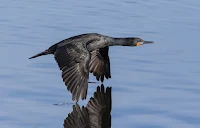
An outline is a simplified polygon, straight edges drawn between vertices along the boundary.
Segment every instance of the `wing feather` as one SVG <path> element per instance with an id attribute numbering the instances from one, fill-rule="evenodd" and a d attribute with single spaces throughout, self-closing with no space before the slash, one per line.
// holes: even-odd
<path id="1" fill-rule="evenodd" d="M 86 99 L 87 92 L 88 86 L 89 70 L 90 54 L 89 52 L 83 44 L 79 43 L 73 43 L 75 44 L 69 43 L 71 44 L 66 44 L 65 46 L 59 47 L 55 50 L 54 57 L 59 66 L 60 70 L 62 70 L 62 77 L 68 90 L 72 93 L 72 100 L 74 100 L 78 101 L 81 96 L 82 99 Z M 84 80 L 84 84 L 83 82 Z"/>
<path id="2" fill-rule="evenodd" d="M 91 60 L 89 66 L 90 67 L 89 70 L 92 74 L 93 73 L 94 76 L 96 76 L 96 78 L 99 82 L 100 79 L 103 83 L 104 80 L 104 77 L 108 78 L 107 79 L 111 78 L 110 71 L 110 62 L 108 54 L 109 47 L 107 45 L 106 47 L 95 50 L 91 52 Z"/>

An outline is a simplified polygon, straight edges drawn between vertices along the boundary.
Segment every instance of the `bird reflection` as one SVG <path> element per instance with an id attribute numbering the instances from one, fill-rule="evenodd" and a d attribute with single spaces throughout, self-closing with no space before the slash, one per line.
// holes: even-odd
<path id="1" fill-rule="evenodd" d="M 82 106 L 82 109 L 76 102 L 76 105 L 73 105 L 73 110 L 72 112 L 68 114 L 68 116 L 64 121 L 64 128 L 110 128 L 111 126 L 111 115 L 110 115 L 112 107 L 111 88 L 112 87 L 107 87 L 105 91 L 104 86 L 103 84 L 100 86 L 98 86 L 96 92 L 95 92 L 93 97 L 91 97 L 86 107 Z"/>

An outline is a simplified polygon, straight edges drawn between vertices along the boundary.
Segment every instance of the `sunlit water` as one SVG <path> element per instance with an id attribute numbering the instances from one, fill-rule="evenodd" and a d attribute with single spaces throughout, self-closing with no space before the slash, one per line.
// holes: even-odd
<path id="1" fill-rule="evenodd" d="M 200 0 L 194 0 L 113 0 L 109 1 L 105 0 L 101 1 L 93 0 L 85 1 L 63 0 L 59 1 L 51 0 L 22 0 L 18 1 L 9 0 L 0 2 L 0 54 L 1 58 L 0 67 L 0 128 L 59 128 L 63 126 L 63 121 L 72 110 L 71 105 L 59 106 L 51 105 L 55 103 L 64 102 L 72 103 L 71 96 L 62 82 L 61 73 L 52 55 L 40 57 L 36 59 L 30 60 L 28 58 L 33 55 L 44 50 L 53 44 L 61 40 L 78 34 L 94 32 L 116 37 L 126 37 L 135 36 L 140 37 L 146 40 L 153 40 L 155 44 L 138 47 L 111 47 L 109 53 L 111 61 L 111 71 L 112 79 L 104 81 L 104 86 L 113 86 L 112 128 L 119 128 L 200 128 L 200 67 L 199 51 L 200 45 L 199 39 L 200 33 L 200 19 L 199 15 L 200 7 Z M 92 96 L 98 84 L 89 85 L 89 91 L 87 99 Z M 92 74 L 89 81 L 96 81 Z"/>

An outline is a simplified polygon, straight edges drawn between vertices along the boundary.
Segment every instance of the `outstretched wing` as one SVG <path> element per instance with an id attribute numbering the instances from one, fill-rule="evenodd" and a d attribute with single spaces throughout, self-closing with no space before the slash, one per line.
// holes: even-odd
<path id="1" fill-rule="evenodd" d="M 73 105 L 73 110 L 69 115 L 68 113 L 68 117 L 64 120 L 64 125 L 63 123 L 64 128 L 90 128 L 90 124 L 88 111 L 86 107 L 82 107 L 82 108 L 81 110 L 79 106 L 76 102 L 76 105 Z"/>
<path id="2" fill-rule="evenodd" d="M 111 126 L 111 115 L 110 115 L 112 107 L 111 104 L 112 104 L 111 93 L 111 87 L 107 87 L 105 93 L 104 87 L 102 84 L 100 88 L 98 85 L 97 90 L 94 94 L 94 98 L 90 98 L 90 100 L 88 104 L 87 103 L 87 107 L 89 114 L 90 121 L 91 125 L 91 128 L 110 128 Z"/>
<path id="3" fill-rule="evenodd" d="M 110 62 L 108 54 L 109 47 L 107 45 L 106 47 L 95 50 L 91 52 L 91 60 L 89 66 L 90 68 L 89 69 L 92 74 L 93 72 L 93 75 L 97 77 L 96 78 L 99 82 L 99 78 L 103 83 L 104 79 L 104 75 L 107 79 L 110 78 L 111 78 L 110 71 Z"/>
<path id="4" fill-rule="evenodd" d="M 57 62 L 60 68 L 61 71 L 62 69 L 62 77 L 68 90 L 72 93 L 72 100 L 74 100 L 78 101 L 81 96 L 82 99 L 86 99 L 88 86 L 89 70 L 90 54 L 89 52 L 84 45 L 85 44 L 79 43 L 70 43 L 63 46 L 57 48 L 54 54 L 55 59 Z"/>

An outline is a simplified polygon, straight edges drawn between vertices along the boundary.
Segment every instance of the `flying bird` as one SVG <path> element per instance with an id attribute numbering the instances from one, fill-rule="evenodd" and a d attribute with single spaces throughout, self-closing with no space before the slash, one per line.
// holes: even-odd
<path id="1" fill-rule="evenodd" d="M 103 83 L 102 85 L 97 87 L 97 91 L 94 93 L 94 97 L 91 97 L 86 107 L 82 106 L 82 109 L 76 102 L 76 105 L 73 105 L 73 110 L 72 112 L 68 114 L 68 116 L 64 121 L 64 128 L 111 128 L 111 118 L 112 102 L 111 87 L 107 87 L 105 92 L 104 86 Z"/>
<path id="2" fill-rule="evenodd" d="M 86 99 L 88 86 L 89 72 L 94 74 L 92 75 L 96 76 L 96 78 L 99 82 L 99 80 L 104 81 L 104 77 L 108 79 L 111 78 L 110 67 L 110 61 L 108 53 L 109 49 L 109 46 L 140 46 L 146 44 L 153 43 L 153 41 L 144 41 L 143 39 L 135 37 L 125 38 L 116 38 L 96 33 L 90 33 L 86 34 L 83 34 L 71 37 L 67 39 L 61 41 L 53 45 L 46 50 L 29 58 L 30 59 L 38 57 L 44 55 L 53 54 L 55 59 L 58 64 L 59 67 L 62 72 L 62 77 L 68 90 L 72 93 L 72 100 L 76 100 L 78 102 L 80 96 L 82 100 Z"/>

